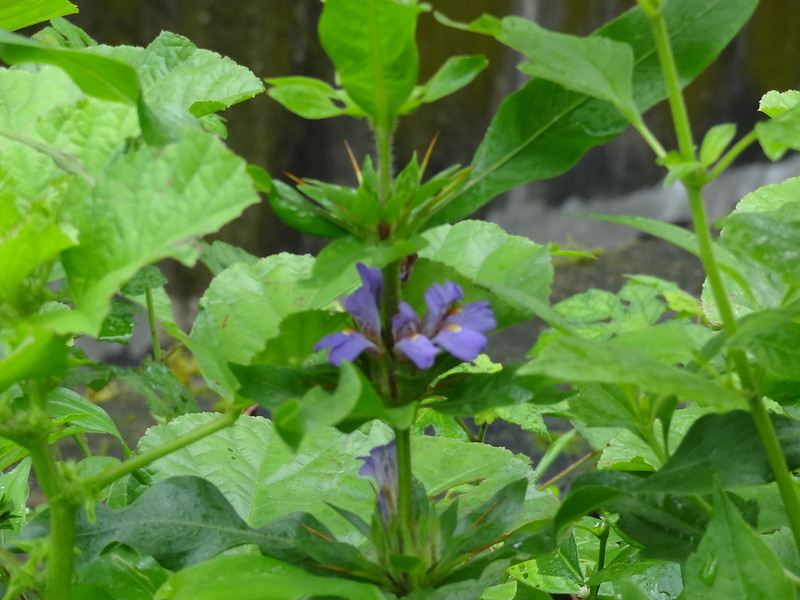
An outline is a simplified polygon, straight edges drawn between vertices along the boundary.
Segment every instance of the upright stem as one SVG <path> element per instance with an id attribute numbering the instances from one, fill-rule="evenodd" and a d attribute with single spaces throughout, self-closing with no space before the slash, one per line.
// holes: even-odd
<path id="1" fill-rule="evenodd" d="M 409 547 L 412 538 L 413 526 L 413 500 L 410 441 L 410 429 L 394 429 L 396 442 L 398 485 L 398 512 L 401 528 L 400 533 L 403 544 L 402 552 L 407 553 L 413 552 L 413 547 Z"/>
<path id="2" fill-rule="evenodd" d="M 151 336 L 151 340 L 153 351 L 153 358 L 155 362 L 161 362 L 161 351 L 157 328 L 154 305 L 151 288 L 146 288 L 145 294 L 148 316 L 149 327 Z"/>
<path id="3" fill-rule="evenodd" d="M 391 193 L 392 169 L 392 132 L 393 128 L 391 124 L 374 123 L 377 146 L 378 160 L 378 174 L 380 183 L 379 192 L 379 200 L 381 205 L 385 205 L 387 202 Z"/>
<path id="4" fill-rule="evenodd" d="M 45 597 L 49 600 L 68 600 L 71 596 L 71 587 L 73 572 L 73 561 L 75 541 L 76 519 L 78 507 L 65 493 L 64 485 L 51 449 L 46 440 L 32 442 L 28 447 L 37 478 L 49 502 L 50 514 L 50 535 L 46 573 Z"/>
<path id="5" fill-rule="evenodd" d="M 795 489 L 793 477 L 790 473 L 772 422 L 755 384 L 746 355 L 742 350 L 734 349 L 729 354 L 741 382 L 749 398 L 749 408 L 777 484 L 792 531 L 796 547 L 800 553 L 800 503 Z M 710 228 L 707 220 L 701 187 L 707 179 L 697 172 L 696 177 L 687 178 L 684 182 L 687 192 L 701 260 L 720 314 L 724 330 L 729 337 L 735 333 L 737 325 L 714 255 Z M 688 115 L 682 93 L 663 14 L 659 11 L 650 18 L 667 90 L 681 155 L 687 161 L 695 160 L 695 152 Z M 752 136 L 747 136 L 734 148 L 739 152 L 752 142 Z"/>

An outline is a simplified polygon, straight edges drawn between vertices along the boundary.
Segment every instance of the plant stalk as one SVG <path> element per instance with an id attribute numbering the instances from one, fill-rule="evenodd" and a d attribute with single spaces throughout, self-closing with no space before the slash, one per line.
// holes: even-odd
<path id="1" fill-rule="evenodd" d="M 78 506 L 64 492 L 64 483 L 51 449 L 46 440 L 38 440 L 31 443 L 28 447 L 36 475 L 42 489 L 48 500 L 50 509 L 50 534 L 46 572 L 45 597 L 49 600 L 70 600 L 71 591 L 77 510 Z"/>
<path id="2" fill-rule="evenodd" d="M 412 535 L 413 529 L 413 498 L 411 460 L 410 429 L 400 429 L 394 428 L 396 443 L 398 487 L 398 512 L 400 531 L 400 539 L 402 543 L 401 553 L 413 553 Z"/>
<path id="3" fill-rule="evenodd" d="M 792 531 L 796 547 L 800 553 L 800 503 L 775 430 L 766 408 L 754 383 L 747 357 L 742 350 L 734 349 L 729 353 L 740 379 L 742 387 L 749 395 L 749 408 L 777 484 Z M 714 256 L 710 229 L 706 215 L 702 191 L 703 182 L 708 178 L 697 177 L 694 182 L 688 178 L 683 182 L 687 190 L 692 218 L 698 242 L 699 254 L 716 302 L 725 332 L 729 337 L 736 332 L 737 323 Z M 659 12 L 650 18 L 666 86 L 681 155 L 687 162 L 695 160 L 695 152 L 688 115 L 682 93 L 663 14 Z M 741 140 L 720 162 L 726 167 L 735 157 L 734 151 L 740 152 L 755 139 L 750 134 Z"/>
<path id="4" fill-rule="evenodd" d="M 160 363 L 161 361 L 161 349 L 158 335 L 156 319 L 154 305 L 151 288 L 146 288 L 145 293 L 146 303 L 148 315 L 148 320 L 151 337 L 151 341 L 153 352 L 153 357 L 154 361 Z"/>

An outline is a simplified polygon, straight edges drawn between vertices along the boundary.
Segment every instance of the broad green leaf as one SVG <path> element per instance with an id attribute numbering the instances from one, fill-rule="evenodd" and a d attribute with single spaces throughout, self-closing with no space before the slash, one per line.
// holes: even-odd
<path id="1" fill-rule="evenodd" d="M 256 264 L 259 259 L 242 248 L 235 246 L 219 240 L 217 240 L 210 244 L 203 244 L 203 249 L 199 259 L 211 272 L 215 276 L 234 264 L 241 263 L 252 265 Z"/>
<path id="2" fill-rule="evenodd" d="M 401 107 L 411 93 L 417 81 L 419 59 L 415 39 L 417 15 L 424 9 L 415 3 L 392 0 L 367 0 L 355 3 L 349 0 L 330 0 L 325 3 L 319 25 L 319 34 L 323 47 L 335 65 L 341 84 L 353 101 L 380 127 L 389 127 L 395 119 Z"/>
<path id="3" fill-rule="evenodd" d="M 81 50 L 73 50 L 49 47 L 19 35 L 0 30 L 0 58 L 10 64 L 29 62 L 36 62 L 52 64 L 61 68 L 68 74 L 83 92 L 90 96 L 109 101 L 126 103 L 134 106 L 140 101 L 141 89 L 135 70 L 123 62 Z"/>
<path id="4" fill-rule="evenodd" d="M 292 565 L 268 557 L 240 555 L 219 557 L 175 574 L 166 581 L 155 595 L 153 600 L 218 600 L 224 597 L 234 597 L 238 600 L 301 600 L 313 596 L 321 596 L 351 600 L 384 600 L 385 596 L 373 585 L 342 579 L 313 575 Z"/>
<path id="5" fill-rule="evenodd" d="M 247 364 L 263 349 L 266 342 L 281 334 L 281 321 L 293 313 L 326 307 L 337 298 L 351 289 L 357 276 L 354 268 L 343 284 L 326 289 L 309 283 L 315 261 L 311 257 L 279 254 L 261 260 L 253 266 L 238 262 L 215 277 L 200 302 L 200 312 L 190 335 L 190 345 L 206 380 L 211 388 L 227 399 L 232 399 L 238 383 L 228 368 L 228 363 Z"/>
<path id="6" fill-rule="evenodd" d="M 149 413 L 160 420 L 170 420 L 180 415 L 200 411 L 197 401 L 189 389 L 177 379 L 176 375 L 166 364 L 147 359 L 141 367 L 131 368 L 116 367 L 115 372 L 119 379 L 129 385 L 145 398 Z"/>
<path id="7" fill-rule="evenodd" d="M 261 418 L 243 417 L 233 426 L 159 460 L 145 470 L 154 482 L 178 475 L 192 475 L 206 478 L 218 487 L 245 521 L 256 528 L 279 517 L 298 511 L 309 512 L 323 522 L 338 536 L 353 536 L 353 529 L 327 503 L 344 508 L 368 521 L 375 505 L 374 489 L 368 479 L 357 474 L 362 463 L 355 457 L 368 455 L 373 447 L 386 443 L 390 436 L 389 428 L 376 423 L 349 434 L 343 434 L 333 429 L 322 429 L 307 439 L 295 454 L 277 435 L 271 422 Z M 450 491 L 459 495 L 459 504 L 463 511 L 473 511 L 510 481 L 530 476 L 531 470 L 527 460 L 504 449 L 429 436 L 412 437 L 413 456 L 437 457 L 435 461 L 415 461 L 412 469 L 431 497 Z M 208 413 L 181 416 L 168 424 L 151 428 L 140 441 L 139 452 L 156 447 L 219 417 Z M 537 492 L 528 490 L 525 519 L 552 515 L 557 501 L 549 494 Z"/>
<path id="8" fill-rule="evenodd" d="M 342 105 L 341 100 L 337 105 L 338 95 L 336 90 L 326 82 L 314 78 L 297 76 L 265 79 L 266 83 L 273 86 L 267 90 L 268 95 L 288 109 L 306 119 L 323 119 L 348 114 L 348 109 Z"/>
<path id="9" fill-rule="evenodd" d="M 684 572 L 686 597 L 698 600 L 720 600 L 734 598 L 746 598 L 750 600 L 791 600 L 796 597 L 794 586 L 786 575 L 778 558 L 745 522 L 732 502 L 719 484 L 713 486 L 713 510 L 709 526 L 696 551 L 688 559 Z"/>
<path id="10" fill-rule="evenodd" d="M 71 432 L 106 433 L 112 435 L 124 444 L 124 440 L 111 417 L 100 407 L 92 403 L 75 392 L 65 388 L 58 388 L 49 393 L 47 398 L 50 415 L 56 424 L 65 424 Z"/>
<path id="11" fill-rule="evenodd" d="M 0 8 L 0 28 L 13 31 L 66 15 L 78 13 L 78 7 L 67 0 L 41 0 L 34 2 L 30 0 L 5 0 Z"/>
<path id="12" fill-rule="evenodd" d="M 790 90 L 783 92 L 772 90 L 763 95 L 759 102 L 758 110 L 773 118 L 777 117 L 788 110 L 800 105 L 800 91 L 794 90 Z"/>
<path id="13" fill-rule="evenodd" d="M 431 224 L 450 222 L 466 217 L 500 193 L 527 182 L 553 177 L 566 171 L 591 147 L 608 142 L 626 128 L 627 122 L 612 106 L 541 79 L 535 79 L 503 101 L 472 162 L 472 173 L 462 192 L 450 205 L 431 220 Z M 671 0 L 664 5 L 664 14 L 682 85 L 687 84 L 713 61 L 749 18 L 758 0 Z M 634 52 L 633 99 L 639 110 L 645 111 L 666 96 L 647 16 L 636 7 L 595 32 L 594 36 L 628 44 Z M 514 24 L 514 18 L 502 21 L 501 28 L 489 27 L 489 32 L 506 44 L 512 41 L 506 37 L 506 23 Z"/>
<path id="14" fill-rule="evenodd" d="M 710 414 L 702 416 L 691 427 L 676 450 L 659 471 L 642 483 L 639 489 L 648 492 L 663 492 L 693 494 L 710 494 L 713 478 L 717 477 L 719 484 L 726 489 L 767 483 L 773 480 L 773 475 L 757 431 L 749 413 L 738 410 L 722 414 Z M 772 415 L 772 420 L 790 469 L 800 468 L 800 421 L 777 415 Z"/>
<path id="15" fill-rule="evenodd" d="M 114 297 L 111 302 L 111 309 L 101 325 L 100 330 L 96 338 L 99 341 L 112 343 L 127 344 L 133 336 L 136 324 L 135 316 L 138 312 L 138 307 L 134 304 L 126 300 Z"/>
<path id="16" fill-rule="evenodd" d="M 765 213 L 779 209 L 784 205 L 795 201 L 800 195 L 800 177 L 791 177 L 779 183 L 766 185 L 759 188 L 743 197 L 737 204 L 732 214 L 749 213 Z"/>
<path id="17" fill-rule="evenodd" d="M 145 98 L 152 107 L 174 105 L 189 110 L 196 118 L 219 111 L 263 92 L 263 84 L 250 70 L 214 52 L 198 48 L 183 36 L 163 31 L 131 62 L 140 79 Z"/>
<path id="18" fill-rule="evenodd" d="M 62 376 L 68 368 L 68 351 L 66 339 L 41 328 L 28 328 L 19 332 L 20 339 L 5 356 L 0 357 L 0 391 L 4 390 L 13 384 L 24 380 Z"/>
<path id="19" fill-rule="evenodd" d="M 787 380 L 800 380 L 800 348 L 797 343 L 800 338 L 800 317 L 797 310 L 765 310 L 748 315 L 743 319 L 735 334 L 728 340 L 731 347 L 745 349 L 754 356 L 760 366 L 775 377 Z"/>
<path id="20" fill-rule="evenodd" d="M 81 569 L 93 562 L 111 542 L 121 542 L 143 554 L 152 556 L 167 569 L 176 570 L 205 561 L 227 549 L 247 543 L 268 545 L 271 540 L 248 527 L 219 490 L 206 480 L 196 477 L 175 477 L 153 485 L 126 508 L 114 510 L 102 504 L 95 507 L 95 518 L 90 521 L 84 512 L 79 513 L 76 526 L 76 546 L 80 551 L 76 556 L 76 568 Z M 47 535 L 49 528 L 49 514 L 45 512 L 32 521 L 22 534 L 20 539 L 33 539 Z"/>
<path id="21" fill-rule="evenodd" d="M 777 274 L 789 286 L 800 286 L 800 212 L 800 200 L 789 201 L 789 197 L 783 196 L 787 201 L 774 210 L 754 212 L 738 211 L 726 218 L 722 223 L 724 230 L 724 244 L 733 251 L 752 260 L 763 269 Z M 786 186 L 783 190 L 788 191 L 793 186 Z"/>
<path id="22" fill-rule="evenodd" d="M 611 103 L 629 120 L 638 118 L 638 110 L 632 96 L 633 62 L 633 52 L 629 45 L 598 35 L 585 38 L 549 31 L 526 19 L 510 17 L 503 20 L 503 32 L 500 40 L 524 54 L 528 59 L 519 66 L 520 70 L 528 75 L 552 81 L 569 90 Z"/>
<path id="23" fill-rule="evenodd" d="M 426 231 L 423 236 L 428 244 L 418 252 L 419 257 L 445 265 L 483 292 L 484 297 L 477 296 L 468 300 L 494 300 L 492 307 L 497 318 L 499 329 L 533 317 L 547 310 L 553 273 L 549 248 L 535 243 L 523 237 L 510 235 L 494 224 L 481 221 L 465 221 L 454 225 L 445 225 Z M 419 287 L 423 280 L 415 271 L 416 279 L 413 275 L 409 280 L 409 286 Z"/>
<path id="24" fill-rule="evenodd" d="M 634 347 L 628 347 L 610 342 L 602 342 L 564 337 L 550 341 L 535 360 L 520 369 L 520 375 L 538 374 L 570 382 L 633 384 L 649 392 L 662 396 L 676 395 L 684 401 L 691 401 L 718 409 L 727 409 L 744 406 L 743 396 L 698 373 L 693 373 L 651 358 L 640 352 Z"/>
<path id="25" fill-rule="evenodd" d="M 243 161 L 228 151 L 215 136 L 188 129 L 181 140 L 162 149 L 143 148 L 125 155 L 109 167 L 98 182 L 89 201 L 75 210 L 73 221 L 81 232 L 81 245 L 63 252 L 63 260 L 75 310 L 55 316 L 48 321 L 56 331 L 96 333 L 109 307 L 111 296 L 144 265 L 171 256 L 192 265 L 200 251 L 190 243 L 194 237 L 214 231 L 240 214 L 245 207 L 257 201 Z M 141 172 L 147 172 L 149 177 L 142 179 Z"/>
<path id="26" fill-rule="evenodd" d="M 155 593 L 168 577 L 170 573 L 160 565 L 152 557 L 142 555 L 124 546 L 119 546 L 100 557 L 79 574 L 81 584 L 92 585 L 99 590 L 103 590 L 117 600 L 152 600 Z"/>

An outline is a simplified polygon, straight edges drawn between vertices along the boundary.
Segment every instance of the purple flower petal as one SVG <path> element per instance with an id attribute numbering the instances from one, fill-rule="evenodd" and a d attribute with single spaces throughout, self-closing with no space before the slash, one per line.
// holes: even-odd
<path id="1" fill-rule="evenodd" d="M 395 348 L 401 353 L 408 358 L 420 369 L 427 369 L 431 367 L 439 350 L 427 337 L 421 334 L 412 334 L 411 336 L 402 338 L 395 344 Z"/>
<path id="2" fill-rule="evenodd" d="M 315 352 L 325 348 L 330 348 L 330 352 L 328 358 L 329 362 L 338 367 L 342 360 L 353 361 L 365 350 L 369 348 L 377 348 L 377 346 L 363 335 L 355 330 L 349 329 L 348 329 L 328 335 L 321 339 L 314 348 Z"/>
<path id="3" fill-rule="evenodd" d="M 410 336 L 420 331 L 420 323 L 416 313 L 412 307 L 407 302 L 400 302 L 398 307 L 399 312 L 392 317 L 392 332 L 395 340 Z"/>
<path id="4" fill-rule="evenodd" d="M 360 475 L 371 477 L 374 481 L 378 489 L 378 502 L 383 520 L 387 521 L 390 515 L 395 512 L 398 485 L 396 441 L 393 440 L 387 444 L 370 449 L 370 456 L 356 457 L 364 462 L 359 471 Z"/>
<path id="5" fill-rule="evenodd" d="M 477 356 L 483 352 L 487 342 L 487 338 L 481 333 L 476 330 L 453 323 L 444 326 L 437 335 L 433 338 L 433 342 L 440 346 L 456 357 L 463 361 L 469 361 L 474 360 Z"/>
<path id="6" fill-rule="evenodd" d="M 377 340 L 380 336 L 381 323 L 380 312 L 380 299 L 382 292 L 382 274 L 380 269 L 369 268 L 358 262 L 357 266 L 363 285 L 346 298 L 344 306 L 346 311 L 352 315 L 361 329 L 371 337 Z"/>
<path id="7" fill-rule="evenodd" d="M 493 330 L 496 326 L 496 320 L 488 302 L 476 302 L 452 309 L 450 313 L 445 321 L 445 325 L 450 324 L 454 324 L 480 332 L 484 333 Z"/>
<path id="8" fill-rule="evenodd" d="M 432 335 L 438 330 L 447 314 L 447 312 L 452 305 L 463 297 L 463 292 L 460 286 L 449 281 L 445 281 L 444 285 L 434 284 L 425 292 L 425 299 L 428 309 L 424 318 L 423 331 L 426 335 Z"/>

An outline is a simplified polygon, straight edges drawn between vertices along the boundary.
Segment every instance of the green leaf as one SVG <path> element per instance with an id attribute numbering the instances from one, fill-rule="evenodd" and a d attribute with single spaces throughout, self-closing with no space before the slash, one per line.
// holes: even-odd
<path id="1" fill-rule="evenodd" d="M 535 377 L 517 377 L 517 366 L 509 366 L 496 373 L 456 373 L 449 377 L 442 378 L 436 385 L 436 394 L 443 396 L 444 400 L 426 405 L 442 413 L 458 416 L 470 416 L 480 411 L 492 408 L 515 405 L 536 400 L 536 393 L 529 388 L 540 385 L 544 394 L 548 382 Z"/>
<path id="2" fill-rule="evenodd" d="M 21 307 L 25 303 L 23 280 L 42 264 L 54 258 L 63 250 L 77 244 L 76 232 L 70 228 L 59 225 L 52 220 L 40 214 L 28 213 L 6 230 L 0 225 L 0 270 L 3 274 L 0 284 L 0 299 Z"/>
<path id="3" fill-rule="evenodd" d="M 475 297 L 474 300 L 492 300 L 492 307 L 498 322 L 498 329 L 526 320 L 535 315 L 548 317 L 548 302 L 553 271 L 548 247 L 537 244 L 523 237 L 510 235 L 494 224 L 481 221 L 466 221 L 453 225 L 445 225 L 426 231 L 423 236 L 428 244 L 418 252 L 420 258 L 448 266 L 468 282 L 477 286 L 485 297 Z M 429 278 L 438 277 L 435 281 L 441 282 L 441 273 L 437 276 L 435 271 L 426 277 L 421 277 L 418 272 L 422 270 L 418 264 L 413 275 L 409 280 L 409 293 L 422 295 L 420 287 L 428 283 Z"/>
<path id="4" fill-rule="evenodd" d="M 393 123 L 401 107 L 411 93 L 417 81 L 419 59 L 415 39 L 416 20 L 423 8 L 413 3 L 390 0 L 367 0 L 357 3 L 347 0 L 330 0 L 325 3 L 319 25 L 319 34 L 322 45 L 334 64 L 343 87 L 355 103 L 379 126 L 388 127 Z"/>
<path id="5" fill-rule="evenodd" d="M 715 126 L 708 131 L 703 139 L 700 150 L 700 162 L 705 166 L 709 166 L 716 162 L 734 138 L 736 131 L 736 125 L 733 123 L 728 123 Z"/>
<path id="6" fill-rule="evenodd" d="M 152 556 L 165 567 L 171 570 L 181 569 L 204 561 L 227 549 L 247 543 L 270 543 L 265 537 L 250 529 L 218 489 L 206 480 L 195 477 L 175 477 L 155 484 L 147 490 L 128 507 L 118 510 L 113 510 L 102 504 L 95 507 L 95 517 L 91 522 L 83 511 L 79 514 L 76 526 L 76 547 L 81 551 L 76 557 L 76 568 L 81 569 L 93 562 L 111 542 L 121 542 L 143 554 Z M 49 528 L 49 514 L 43 513 L 24 530 L 20 539 L 33 539 L 47 535 Z"/>
<path id="7" fill-rule="evenodd" d="M 280 181 L 274 181 L 267 197 L 270 205 L 280 219 L 289 226 L 303 233 L 320 237 L 334 239 L 347 235 L 347 230 L 336 224 L 334 215 L 321 207 L 317 206 L 309 199 L 290 186 Z"/>
<path id="8" fill-rule="evenodd" d="M 140 99 L 141 89 L 135 70 L 131 66 L 119 61 L 85 51 L 49 47 L 19 35 L 0 30 L 0 58 L 10 64 L 27 62 L 48 63 L 62 68 L 73 80 L 83 92 L 90 96 L 109 101 L 126 103 L 135 106 Z"/>
<path id="9" fill-rule="evenodd" d="M 723 414 L 711 414 L 700 417 L 691 427 L 679 446 L 661 469 L 642 484 L 640 489 L 650 492 L 668 492 L 692 494 L 710 494 L 712 481 L 715 476 L 725 489 L 767 483 L 773 480 L 773 475 L 751 417 L 747 412 L 738 410 Z M 798 434 L 800 430 L 800 422 L 778 415 L 770 415 L 790 469 L 800 468 L 800 446 Z"/>
<path id="10" fill-rule="evenodd" d="M 81 232 L 81 245 L 63 252 L 63 261 L 75 310 L 53 316 L 48 324 L 58 331 L 96 334 L 109 306 L 111 296 L 143 266 L 171 255 L 187 264 L 193 264 L 200 251 L 190 243 L 194 237 L 214 231 L 240 214 L 245 207 L 257 201 L 243 161 L 228 151 L 215 136 L 188 129 L 179 142 L 158 150 L 146 148 L 127 154 L 109 166 L 95 188 L 90 201 L 76 209 L 73 221 Z M 141 172 L 148 172 L 149 177 L 142 179 Z"/>
<path id="11" fill-rule="evenodd" d="M 647 391 L 662 396 L 675 395 L 685 401 L 692 401 L 719 409 L 727 409 L 744 406 L 744 397 L 699 373 L 694 373 L 651 358 L 634 347 L 628 347 L 610 342 L 600 342 L 567 337 L 551 340 L 536 359 L 519 370 L 520 375 L 538 374 L 570 382 L 588 382 L 618 384 L 634 384 Z"/>
<path id="12" fill-rule="evenodd" d="M 27 520 L 31 463 L 30 459 L 24 459 L 9 472 L 0 475 L 0 542 L 5 545 L 13 540 L 24 526 Z"/>
<path id="13" fill-rule="evenodd" d="M 4 390 L 13 384 L 24 380 L 62 376 L 68 368 L 68 350 L 65 338 L 55 335 L 49 331 L 39 328 L 29 328 L 19 331 L 20 339 L 8 353 L 0 359 L 0 391 Z"/>
<path id="14" fill-rule="evenodd" d="M 633 65 L 633 53 L 630 45 L 600 36 L 581 37 L 548 31 L 530 20 L 512 17 L 503 20 L 503 32 L 500 40 L 524 54 L 528 59 L 519 66 L 520 70 L 529 75 L 554 82 L 569 90 L 611 103 L 630 121 L 639 115 L 632 93 Z"/>
<path id="15" fill-rule="evenodd" d="M 206 478 L 218 487 L 235 508 L 238 514 L 252 526 L 259 527 L 282 516 L 299 511 L 308 512 L 327 525 L 340 540 L 350 541 L 354 535 L 352 527 L 329 504 L 345 508 L 368 522 L 375 506 L 374 489 L 367 478 L 357 475 L 362 462 L 355 457 L 368 455 L 373 447 L 386 443 L 391 438 L 389 428 L 377 422 L 349 434 L 343 434 L 331 428 L 321 429 L 313 436 L 309 436 L 295 454 L 277 435 L 271 422 L 258 417 L 243 417 L 235 425 L 159 460 L 145 470 L 154 482 L 178 475 L 192 475 Z M 414 476 L 421 481 L 431 497 L 448 492 L 458 496 L 463 511 L 475 510 L 511 481 L 532 476 L 529 461 L 505 449 L 428 436 L 412 437 L 414 456 L 437 456 L 436 461 L 414 461 Z M 141 440 L 138 451 L 142 452 L 174 439 L 219 417 L 211 414 L 194 414 L 180 417 L 166 425 L 151 428 Z M 557 502 L 551 494 L 528 491 L 525 519 L 554 513 Z"/>
<path id="16" fill-rule="evenodd" d="M 104 433 L 112 435 L 124 444 L 124 440 L 111 417 L 100 407 L 92 403 L 75 392 L 64 388 L 57 388 L 48 394 L 47 400 L 50 415 L 56 424 L 66 424 L 71 432 Z"/>
<path id="17" fill-rule="evenodd" d="M 124 285 L 120 289 L 121 294 L 127 296 L 139 296 L 144 294 L 147 290 L 161 287 L 167 283 L 167 280 L 158 267 L 153 265 L 149 265 L 144 267 Z"/>
<path id="18" fill-rule="evenodd" d="M 755 129 L 759 141 L 766 156 L 773 161 L 779 160 L 788 149 L 800 150 L 800 105 L 796 105 L 768 121 L 757 123 Z"/>
<path id="19" fill-rule="evenodd" d="M 790 600 L 795 598 L 794 586 L 787 577 L 778 558 L 745 522 L 734 504 L 718 483 L 713 486 L 713 511 L 708 528 L 697 550 L 687 560 L 684 575 L 686 597 L 695 600 L 720 600 L 732 598 L 746 598 L 750 600 Z"/>
<path id="20" fill-rule="evenodd" d="M 111 311 L 106 317 L 102 324 L 96 339 L 99 341 L 112 343 L 127 344 L 133 336 L 136 324 L 135 320 L 135 316 L 138 312 L 138 307 L 126 300 L 116 298 L 112 298 L 111 305 Z"/>
<path id="21" fill-rule="evenodd" d="M 215 276 L 234 264 L 239 263 L 244 263 L 252 266 L 257 263 L 259 259 L 242 248 L 217 240 L 210 244 L 204 244 L 199 259 L 211 272 Z"/>
<path id="22" fill-rule="evenodd" d="M 750 259 L 764 269 L 777 274 L 789 286 L 800 286 L 800 212 L 800 201 L 789 201 L 789 197 L 784 196 L 786 202 L 774 210 L 756 212 L 738 211 L 723 220 L 725 246 L 737 253 Z M 789 191 L 793 186 L 785 186 L 782 191 Z"/>
<path id="23" fill-rule="evenodd" d="M 729 340 L 730 347 L 745 349 L 754 356 L 760 366 L 775 377 L 787 380 L 800 380 L 800 350 L 796 341 L 800 338 L 800 317 L 796 310 L 764 310 L 746 316 L 741 322 L 736 332 Z"/>
<path id="24" fill-rule="evenodd" d="M 337 298 L 351 289 L 356 276 L 355 269 L 343 284 L 321 287 L 309 281 L 315 261 L 311 257 L 279 254 L 261 260 L 253 265 L 237 263 L 215 277 L 200 302 L 200 312 L 190 335 L 190 346 L 209 386 L 227 399 L 231 399 L 238 384 L 227 363 L 248 364 L 264 347 L 266 342 L 281 334 L 281 321 L 290 315 L 308 310 L 326 307 Z"/>
<path id="25" fill-rule="evenodd" d="M 168 579 L 155 595 L 153 600 L 217 600 L 224 597 L 234 597 L 238 600 L 300 600 L 312 596 L 321 596 L 351 600 L 384 600 L 384 595 L 375 587 L 366 583 L 313 575 L 294 566 L 268 557 L 240 555 L 220 557 L 177 573 Z"/>
<path id="26" fill-rule="evenodd" d="M 763 95 L 759 102 L 758 110 L 773 118 L 777 117 L 788 110 L 800 105 L 800 91 L 794 90 L 790 90 L 783 92 L 772 90 Z"/>
<path id="27" fill-rule="evenodd" d="M 503 102 L 473 159 L 471 176 L 461 193 L 450 205 L 431 220 L 431 224 L 456 221 L 469 215 L 502 192 L 527 182 L 553 177 L 566 171 L 591 147 L 608 142 L 626 128 L 627 122 L 612 106 L 541 79 L 534 79 Z M 746 22 L 757 5 L 757 0 L 671 0 L 664 5 L 664 15 L 681 82 L 684 86 L 710 64 Z M 647 16 L 636 7 L 595 32 L 594 36 L 629 44 L 634 54 L 633 99 L 640 111 L 645 111 L 666 96 Z M 502 20 L 501 28 L 488 27 L 488 31 L 504 43 L 511 43 L 505 28 L 515 26 L 516 18 Z"/>
<path id="28" fill-rule="evenodd" d="M 142 555 L 124 546 L 119 546 L 101 556 L 78 575 L 82 585 L 93 585 L 96 589 L 103 590 L 117 600 L 152 600 L 154 594 L 169 576 L 169 572 L 156 562 L 152 557 Z"/>
<path id="29" fill-rule="evenodd" d="M 177 379 L 175 374 L 166 364 L 147 359 L 141 367 L 133 368 L 116 368 L 115 372 L 121 381 L 125 382 L 145 398 L 149 412 L 159 420 L 168 420 L 183 414 L 200 411 L 197 402 L 190 390 Z"/>
<path id="30" fill-rule="evenodd" d="M 401 111 L 405 113 L 416 108 L 420 104 L 433 102 L 449 95 L 468 85 L 488 65 L 488 61 L 483 55 L 475 55 L 471 56 L 455 56 L 448 58 L 444 64 L 424 85 L 419 87 L 419 98 L 412 98 Z"/>
<path id="31" fill-rule="evenodd" d="M 291 111 L 306 119 L 324 119 L 343 115 L 348 113 L 348 109 L 339 100 L 339 95 L 335 89 L 326 82 L 314 78 L 297 76 L 293 77 L 272 78 L 264 80 L 272 87 L 267 91 L 268 95 Z"/>
<path id="32" fill-rule="evenodd" d="M 228 58 L 211 51 L 198 48 L 185 37 L 170 32 L 163 32 L 131 62 L 139 76 L 146 101 L 154 107 L 171 105 L 190 110 L 195 117 L 200 117 L 216 112 L 253 97 L 263 91 L 263 84 L 250 70 Z"/>
<path id="33" fill-rule="evenodd" d="M 13 31 L 66 15 L 78 13 L 78 7 L 67 0 L 45 0 L 34 2 L 27 0 L 5 0 L 0 10 L 0 28 Z"/>

